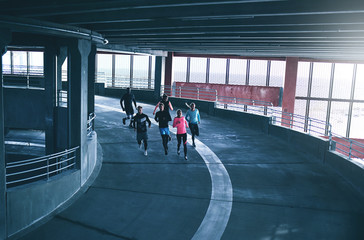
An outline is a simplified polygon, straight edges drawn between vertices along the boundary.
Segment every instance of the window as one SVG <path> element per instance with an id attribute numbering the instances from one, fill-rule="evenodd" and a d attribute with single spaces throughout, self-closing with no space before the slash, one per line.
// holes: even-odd
<path id="1" fill-rule="evenodd" d="M 311 87 L 311 97 L 329 98 L 329 91 L 331 72 L 331 68 L 332 64 L 330 63 L 319 63 L 315 62 L 313 66 L 312 89 Z"/>
<path id="2" fill-rule="evenodd" d="M 115 55 L 115 76 L 117 80 L 122 81 L 127 80 L 129 83 L 130 79 L 130 55 Z"/>
<path id="3" fill-rule="evenodd" d="M 284 61 L 271 61 L 270 76 L 269 82 L 269 86 L 278 87 L 284 87 L 285 69 L 286 65 Z"/>
<path id="4" fill-rule="evenodd" d="M 8 51 L 2 56 L 2 66 L 3 74 L 11 74 L 11 53 L 12 52 Z"/>
<path id="5" fill-rule="evenodd" d="M 251 60 L 250 63 L 250 68 L 249 85 L 256 86 L 266 86 L 266 81 L 267 65 L 267 61 L 265 60 Z"/>
<path id="6" fill-rule="evenodd" d="M 227 60 L 225 59 L 215 58 L 211 58 L 210 60 L 210 64 L 209 83 L 220 84 L 225 84 L 226 82 L 226 70 Z"/>
<path id="7" fill-rule="evenodd" d="M 97 54 L 97 82 L 105 82 L 107 87 L 111 86 L 112 76 L 112 55 L 110 54 Z"/>
<path id="8" fill-rule="evenodd" d="M 351 120 L 350 133 L 349 137 L 352 138 L 363 138 L 364 132 L 364 103 L 354 103 L 353 106 L 352 116 Z"/>
<path id="9" fill-rule="evenodd" d="M 207 58 L 197 58 L 193 57 L 192 59 L 191 57 L 190 70 L 190 82 L 197 83 L 206 83 L 206 72 L 207 62 Z"/>
<path id="10" fill-rule="evenodd" d="M 27 52 L 21 51 L 13 51 L 13 74 L 24 75 L 28 74 L 27 73 Z"/>
<path id="11" fill-rule="evenodd" d="M 305 97 L 307 97 L 308 89 L 309 75 L 310 67 L 310 63 L 308 62 L 299 62 L 298 64 L 297 75 L 296 92 L 296 96 Z"/>
<path id="12" fill-rule="evenodd" d="M 246 83 L 246 72 L 247 60 L 237 59 L 232 59 L 230 60 L 229 79 L 229 84 L 240 85 L 245 85 Z"/>
<path id="13" fill-rule="evenodd" d="M 356 78 L 354 94 L 354 99 L 359 100 L 364 100 L 364 64 L 358 64 L 357 67 Z"/>
<path id="14" fill-rule="evenodd" d="M 348 117 L 349 103 L 347 102 L 332 102 L 331 109 L 330 118 L 330 122 L 332 126 L 332 132 L 341 136 L 346 136 L 347 123 Z"/>
<path id="15" fill-rule="evenodd" d="M 352 84 L 353 72 L 354 64 L 335 64 L 334 76 L 333 89 L 333 93 L 332 97 L 335 98 L 346 99 L 350 99 L 351 89 Z"/>
<path id="16" fill-rule="evenodd" d="M 173 60 L 173 69 L 174 79 L 172 79 L 176 82 L 186 82 L 187 70 L 187 57 L 174 57 Z"/>
<path id="17" fill-rule="evenodd" d="M 43 75 L 44 73 L 44 53 L 42 52 L 29 52 L 29 75 Z"/>

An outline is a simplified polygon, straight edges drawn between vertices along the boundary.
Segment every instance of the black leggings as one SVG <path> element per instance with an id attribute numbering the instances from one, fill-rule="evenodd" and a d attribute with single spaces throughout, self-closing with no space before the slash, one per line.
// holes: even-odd
<path id="1" fill-rule="evenodd" d="M 148 144 L 146 139 L 142 139 L 144 144 L 144 149 L 147 150 Z M 139 145 L 140 145 L 142 141 L 140 140 L 137 141 Z"/>
<path id="2" fill-rule="evenodd" d="M 161 135 L 162 139 L 163 146 L 165 150 L 168 150 L 168 147 L 169 135 Z"/>
<path id="3" fill-rule="evenodd" d="M 177 134 L 177 140 L 178 144 L 177 147 L 178 152 L 180 150 L 181 140 L 183 139 L 184 154 L 186 157 L 187 153 L 187 133 L 183 133 L 185 134 Z"/>

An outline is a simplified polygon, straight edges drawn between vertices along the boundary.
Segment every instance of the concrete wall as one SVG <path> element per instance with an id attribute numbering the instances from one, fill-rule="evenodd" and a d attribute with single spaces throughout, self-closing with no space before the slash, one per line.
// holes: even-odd
<path id="1" fill-rule="evenodd" d="M 87 160 L 82 162 L 80 170 L 69 170 L 64 173 L 51 178 L 47 181 L 41 181 L 21 186 L 8 189 L 7 194 L 7 232 L 9 237 L 17 234 L 28 227 L 40 221 L 44 218 L 50 215 L 74 196 L 88 179 L 95 169 L 96 162 L 103 160 L 97 158 L 97 136 L 94 132 L 88 139 L 88 149 Z"/>
<path id="2" fill-rule="evenodd" d="M 6 103 L 4 106 L 4 117 L 5 127 L 12 128 L 34 129 L 39 130 L 44 130 L 46 126 L 45 123 L 45 113 L 46 111 L 44 102 L 45 100 L 45 90 L 30 89 L 4 88 L 4 102 Z"/>

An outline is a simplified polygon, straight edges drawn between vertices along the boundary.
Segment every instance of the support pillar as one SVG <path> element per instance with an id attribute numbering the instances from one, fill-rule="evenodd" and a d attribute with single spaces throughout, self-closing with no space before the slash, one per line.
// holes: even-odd
<path id="1" fill-rule="evenodd" d="M 68 53 L 67 47 L 60 47 L 58 51 L 57 60 L 57 81 L 56 85 L 57 93 L 57 95 L 59 91 L 62 90 L 62 66 L 64 62 L 67 57 Z"/>
<path id="2" fill-rule="evenodd" d="M 81 182 L 83 182 L 83 172 L 82 166 L 86 165 L 87 157 L 87 131 L 88 109 L 87 102 L 88 104 L 88 56 L 91 50 L 91 42 L 86 40 L 75 40 L 70 43 L 69 48 L 68 77 L 69 75 L 68 88 L 68 122 L 69 126 L 68 133 L 68 147 L 70 148 L 80 146 L 79 153 L 76 163 L 76 168 L 81 169 Z"/>
<path id="3" fill-rule="evenodd" d="M 96 70 L 96 54 L 97 52 L 96 45 L 93 45 L 92 44 L 90 53 L 88 57 L 88 114 L 93 113 L 94 113 L 95 109 L 95 90 Z"/>
<path id="4" fill-rule="evenodd" d="M 165 70 L 165 57 L 157 56 L 155 60 L 155 80 L 154 97 L 157 99 L 159 99 L 161 94 L 161 86 L 164 85 L 165 79 L 164 72 L 165 74 L 164 68 Z M 169 95 L 171 94 L 166 93 Z"/>
<path id="5" fill-rule="evenodd" d="M 296 92 L 297 77 L 298 63 L 298 58 L 293 57 L 289 57 L 287 58 L 286 59 L 286 64 L 285 79 L 283 95 L 282 104 L 282 125 L 285 126 L 289 127 L 291 126 L 292 116 L 293 112 L 294 114 L 294 107 Z"/>
<path id="6" fill-rule="evenodd" d="M 7 223 L 6 219 L 7 213 L 6 215 L 7 210 L 6 191 L 6 173 L 5 150 L 5 146 L 4 141 L 5 143 L 4 128 L 4 109 L 3 86 L 3 78 L 2 67 L 0 69 L 0 239 L 6 239 L 7 235 Z M 2 66 L 2 58 L 3 54 L 5 54 L 7 45 L 10 41 L 11 37 L 11 33 L 7 31 L 0 30 L 0 50 L 1 54 L 0 61 L 0 66 Z"/>
<path id="7" fill-rule="evenodd" d="M 165 83 L 164 85 L 169 87 L 169 89 L 172 85 L 173 75 L 173 59 L 174 53 L 172 52 L 168 52 L 168 54 L 165 60 Z"/>
<path id="8" fill-rule="evenodd" d="M 56 46 L 52 45 L 45 46 L 44 59 L 44 69 L 45 91 L 45 97 L 44 102 L 46 106 L 45 109 L 45 123 L 46 125 L 45 130 L 45 134 L 46 156 L 55 152 L 55 111 L 54 113 L 55 108 L 56 96 L 57 96 L 56 91 L 57 83 L 56 85 L 57 75 L 57 50 Z"/>

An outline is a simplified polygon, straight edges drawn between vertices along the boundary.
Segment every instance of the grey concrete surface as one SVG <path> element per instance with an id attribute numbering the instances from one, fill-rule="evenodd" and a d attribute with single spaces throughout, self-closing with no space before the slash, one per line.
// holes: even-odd
<path id="1" fill-rule="evenodd" d="M 122 124 L 123 113 L 109 109 L 119 109 L 119 100 L 114 98 L 96 97 L 96 129 L 103 153 L 103 164 L 99 175 L 86 193 L 81 196 L 75 203 L 46 223 L 20 239 L 174 239 L 192 239 L 204 218 L 210 202 L 211 190 L 211 177 L 207 167 L 197 150 L 188 145 L 189 162 L 184 162 L 183 157 L 176 154 L 176 137 L 170 144 L 170 152 L 168 156 L 164 155 L 158 128 L 155 124 L 149 130 L 149 146 L 147 158 L 137 147 L 134 130 Z M 350 239 L 364 239 L 364 198 L 342 177 L 310 154 L 298 150 L 284 141 L 244 127 L 235 122 L 202 114 L 199 140 L 211 149 L 221 161 L 225 167 L 231 180 L 233 191 L 232 208 L 227 225 L 221 239 Z M 141 103 L 145 111 L 152 119 L 153 106 Z"/>

